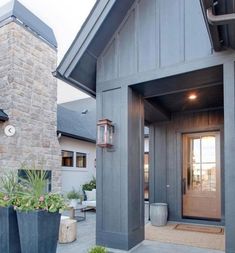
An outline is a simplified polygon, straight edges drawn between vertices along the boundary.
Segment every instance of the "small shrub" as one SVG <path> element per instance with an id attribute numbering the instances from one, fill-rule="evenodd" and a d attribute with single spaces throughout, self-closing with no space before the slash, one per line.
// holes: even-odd
<path id="1" fill-rule="evenodd" d="M 93 191 L 91 190 L 96 189 L 96 180 L 94 177 L 90 182 L 86 183 L 82 186 L 82 190 L 85 191 Z"/>
<path id="2" fill-rule="evenodd" d="M 103 247 L 99 246 L 96 246 L 92 248 L 87 252 L 90 253 L 107 253 L 107 249 Z"/>
<path id="3" fill-rule="evenodd" d="M 80 193 L 73 188 L 72 191 L 71 191 L 67 193 L 67 197 L 69 200 L 74 199 L 80 199 L 81 197 Z"/>

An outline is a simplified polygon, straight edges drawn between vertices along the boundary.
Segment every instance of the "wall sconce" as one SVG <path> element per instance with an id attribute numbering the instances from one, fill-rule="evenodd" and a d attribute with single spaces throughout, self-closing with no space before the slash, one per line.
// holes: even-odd
<path id="1" fill-rule="evenodd" d="M 114 126 L 112 125 L 112 121 L 111 121 L 107 119 L 101 119 L 103 120 L 99 120 L 97 124 L 97 146 L 104 148 L 112 148 L 113 146 L 113 140 Z"/>

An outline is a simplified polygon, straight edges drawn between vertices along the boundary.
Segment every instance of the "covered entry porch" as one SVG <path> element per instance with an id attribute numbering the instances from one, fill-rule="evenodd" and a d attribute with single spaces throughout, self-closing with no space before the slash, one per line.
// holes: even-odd
<path id="1" fill-rule="evenodd" d="M 131 86 L 133 89 L 144 97 L 145 121 L 150 126 L 150 169 L 150 203 L 157 202 L 163 202 L 168 204 L 169 214 L 169 220 L 174 221 L 205 224 L 224 225 L 224 118 L 223 65 L 216 66 L 156 80 L 146 83 Z"/>

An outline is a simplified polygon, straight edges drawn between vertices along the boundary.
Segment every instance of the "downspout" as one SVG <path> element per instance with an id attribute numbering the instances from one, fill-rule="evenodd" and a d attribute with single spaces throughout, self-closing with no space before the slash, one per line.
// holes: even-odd
<path id="1" fill-rule="evenodd" d="M 231 24 L 231 23 L 235 23 L 235 13 L 219 15 L 214 15 L 212 9 L 213 8 L 208 8 L 207 11 L 207 18 L 209 23 L 214 26 Z"/>

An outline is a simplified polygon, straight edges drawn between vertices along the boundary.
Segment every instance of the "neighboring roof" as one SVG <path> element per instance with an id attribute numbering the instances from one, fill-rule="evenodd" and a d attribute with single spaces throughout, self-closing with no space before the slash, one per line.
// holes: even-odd
<path id="1" fill-rule="evenodd" d="M 213 25 L 208 22 L 207 13 L 207 9 L 212 8 L 213 14 L 217 16 L 217 15 L 221 15 L 235 13 L 235 9 L 234 0 L 216 0 L 218 1 L 210 0 L 200 0 L 204 14 L 205 20 L 207 24 L 211 37 L 214 50 L 216 51 L 220 51 L 226 48 L 230 48 L 235 49 L 235 23 L 233 22 L 228 22 L 227 24 L 219 25 Z"/>
<path id="2" fill-rule="evenodd" d="M 91 98 L 87 98 L 85 99 L 78 100 L 71 102 L 65 103 L 58 105 L 57 112 L 57 132 L 62 134 L 62 135 L 74 138 L 91 142 L 96 142 L 96 103 L 95 99 Z"/>
<path id="3" fill-rule="evenodd" d="M 44 40 L 49 44 L 54 47 L 57 47 L 57 43 L 53 30 L 46 24 L 36 16 L 18 1 L 16 0 L 11 0 L 11 1 L 2 7 L 0 9 L 0 25 L 3 24 L 9 23 L 13 20 L 24 26 L 28 28 L 32 31 L 39 37 Z"/>
<path id="4" fill-rule="evenodd" d="M 1 109 L 0 110 L 0 121 L 7 121 L 9 119 L 7 114 Z"/>
<path id="5" fill-rule="evenodd" d="M 56 77 L 82 90 L 95 98 L 96 92 L 96 65 L 97 59 L 100 54 L 101 53 L 111 37 L 115 32 L 131 6 L 134 2 L 134 0 L 98 0 L 92 10 L 84 24 L 57 69 L 56 74 L 55 72 Z"/>

